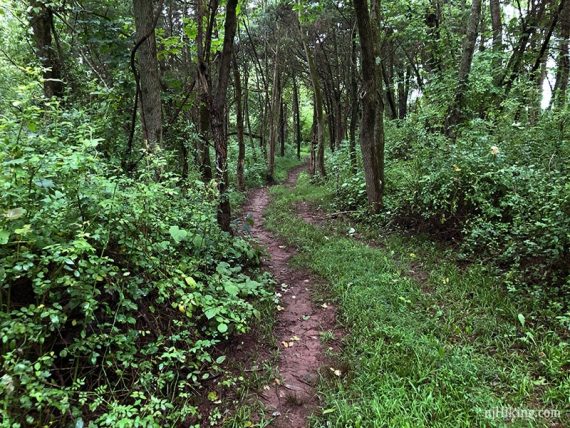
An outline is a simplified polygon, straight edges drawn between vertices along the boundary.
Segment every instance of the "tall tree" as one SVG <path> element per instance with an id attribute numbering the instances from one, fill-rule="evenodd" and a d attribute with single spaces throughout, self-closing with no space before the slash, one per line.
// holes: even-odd
<path id="1" fill-rule="evenodd" d="M 140 110 L 144 139 L 150 150 L 155 150 L 162 142 L 162 121 L 161 88 L 159 68 L 156 45 L 155 30 L 162 7 L 162 0 L 158 5 L 157 11 L 155 11 L 155 2 L 151 0 L 133 0 L 133 9 L 135 21 L 137 42 L 135 50 L 139 53 L 138 81 L 140 92 Z"/>
<path id="2" fill-rule="evenodd" d="M 570 70 L 569 44 L 570 34 L 570 2 L 566 1 L 560 17 L 560 33 L 559 52 L 557 62 L 556 81 L 552 96 L 552 101 L 556 107 L 562 107 L 566 104 L 567 92 Z"/>
<path id="3" fill-rule="evenodd" d="M 490 9 L 492 32 L 493 62 L 492 60 L 493 72 L 496 78 L 501 75 L 499 74 L 502 65 L 503 41 L 503 33 L 501 11 L 500 0 L 490 0 Z"/>
<path id="4" fill-rule="evenodd" d="M 237 24 L 236 11 L 238 0 L 227 0 L 224 28 L 224 38 L 222 52 L 219 59 L 219 63 L 217 84 L 214 92 L 211 97 L 211 104 L 210 104 L 212 120 L 211 126 L 215 145 L 216 157 L 216 178 L 218 182 L 218 189 L 220 196 L 217 219 L 218 223 L 222 230 L 229 232 L 231 231 L 231 208 L 229 198 L 227 193 L 228 185 L 227 151 L 228 143 L 228 136 L 224 124 L 225 124 L 226 98 L 227 91 Z"/>
<path id="5" fill-rule="evenodd" d="M 234 55 L 233 67 L 234 73 L 235 105 L 236 103 L 236 126 L 238 145 L 237 172 L 236 170 L 237 186 L 238 190 L 243 191 L 245 190 L 244 168 L 245 158 L 244 126 L 242 96 L 242 87 L 239 66 L 237 59 L 237 55 Z"/>
<path id="6" fill-rule="evenodd" d="M 279 46 L 277 46 L 274 57 L 273 85 L 271 97 L 270 116 L 269 143 L 267 158 L 267 179 L 268 183 L 272 183 L 274 180 L 275 158 L 276 148 L 278 138 L 279 130 L 280 102 L 281 104 L 281 74 L 279 60 Z"/>
<path id="7" fill-rule="evenodd" d="M 56 97 L 62 97 L 64 93 L 64 85 L 62 79 L 62 73 L 63 67 L 62 60 L 54 43 L 55 33 L 53 17 L 53 11 L 49 5 L 42 1 L 31 0 L 29 10 L 29 19 L 33 34 L 37 56 L 43 68 L 43 88 L 44 94 L 47 98 Z"/>
<path id="8" fill-rule="evenodd" d="M 478 34 L 478 28 L 481 18 L 482 0 L 473 0 L 466 34 L 464 40 L 462 53 L 457 80 L 457 85 L 455 93 L 455 98 L 450 108 L 446 125 L 446 134 L 450 136 L 452 135 L 456 126 L 460 123 L 462 119 L 464 99 L 468 86 L 468 80 L 470 72 Z"/>
<path id="9" fill-rule="evenodd" d="M 382 85 L 381 76 L 377 66 L 379 55 L 378 42 L 372 27 L 367 0 L 353 0 L 360 41 L 362 61 L 362 89 L 361 93 L 362 113 L 360 136 L 360 143 L 362 152 L 367 194 L 369 207 L 372 212 L 377 213 L 381 210 L 383 203 L 383 153 L 384 147 Z"/>
<path id="10" fill-rule="evenodd" d="M 198 126 L 199 138 L 197 141 L 197 155 L 202 179 L 206 182 L 210 181 L 213 177 L 210 156 L 210 137 L 211 131 L 210 127 L 211 121 L 209 103 L 209 96 L 211 84 L 210 67 L 210 54 L 213 26 L 214 13 L 212 13 L 208 19 L 207 13 L 206 0 L 197 0 L 196 9 L 196 22 L 197 26 L 196 37 L 197 57 L 198 65 L 197 70 L 199 85 L 199 99 L 197 108 L 198 112 Z M 210 9 L 217 10 L 217 0 L 215 2 Z"/>
<path id="11" fill-rule="evenodd" d="M 295 134 L 296 150 L 297 157 L 300 161 L 301 155 L 300 153 L 301 149 L 301 126 L 300 109 L 299 90 L 296 76 L 294 74 L 293 79 L 293 110 L 295 130 Z"/>

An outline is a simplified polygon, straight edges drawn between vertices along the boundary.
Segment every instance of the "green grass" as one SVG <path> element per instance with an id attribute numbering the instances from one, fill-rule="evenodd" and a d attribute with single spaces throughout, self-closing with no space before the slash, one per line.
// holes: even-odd
<path id="1" fill-rule="evenodd" d="M 322 228 L 306 224 L 294 214 L 293 203 L 303 200 L 318 204 L 330 197 L 325 187 L 311 185 L 303 175 L 295 191 L 280 185 L 272 189 L 273 201 L 269 210 L 268 227 L 301 250 L 295 262 L 310 269 L 328 281 L 339 311 L 340 321 L 347 331 L 339 361 L 346 372 L 341 380 L 323 377 L 319 390 L 323 403 L 322 412 L 311 421 L 315 427 L 436 427 L 505 426 L 505 421 L 486 419 L 483 411 L 501 407 L 562 410 L 562 419 L 516 422 L 508 426 L 548 426 L 553 423 L 568 424 L 570 349 L 555 332 L 544 326 L 532 324 L 532 313 L 511 298 L 483 266 L 474 265 L 464 269 L 458 268 L 442 249 L 423 239 L 392 236 L 383 239 L 379 248 L 372 248 L 347 236 L 348 224 L 338 223 Z M 411 268 L 425 271 L 421 279 L 409 273 Z"/>

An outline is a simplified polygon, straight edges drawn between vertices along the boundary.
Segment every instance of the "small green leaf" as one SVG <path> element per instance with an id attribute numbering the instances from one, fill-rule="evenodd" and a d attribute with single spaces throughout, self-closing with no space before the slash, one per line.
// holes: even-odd
<path id="1" fill-rule="evenodd" d="M 228 325 L 224 323 L 220 323 L 217 328 L 220 333 L 226 333 L 228 330 Z"/>
<path id="2" fill-rule="evenodd" d="M 171 236 L 176 243 L 179 243 L 184 240 L 188 237 L 188 233 L 186 230 L 182 229 L 175 225 L 176 226 L 172 226 L 169 228 L 169 232 Z"/>
<path id="3" fill-rule="evenodd" d="M 519 313 L 518 315 L 518 319 L 522 327 L 526 326 L 525 325 L 525 318 L 523 314 Z"/>
<path id="4" fill-rule="evenodd" d="M 212 307 L 214 308 L 210 308 L 204 311 L 204 313 L 207 319 L 211 319 L 215 316 L 216 316 L 219 311 L 220 310 L 216 307 Z"/>
<path id="5" fill-rule="evenodd" d="M 226 282 L 224 286 L 225 291 L 232 296 L 237 296 L 240 290 L 236 285 L 228 282 Z"/>
<path id="6" fill-rule="evenodd" d="M 10 232 L 5 230 L 0 230 L 0 245 L 4 245 L 8 243 L 9 242 Z"/>
<path id="7" fill-rule="evenodd" d="M 196 287 L 197 285 L 197 284 L 193 277 L 189 276 L 185 276 L 184 279 L 187 285 L 191 287 Z"/>

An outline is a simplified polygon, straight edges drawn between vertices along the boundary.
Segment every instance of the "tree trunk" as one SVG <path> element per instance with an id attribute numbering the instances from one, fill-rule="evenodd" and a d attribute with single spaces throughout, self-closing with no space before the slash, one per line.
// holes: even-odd
<path id="1" fill-rule="evenodd" d="M 363 79 L 362 100 L 362 117 L 360 135 L 360 141 L 363 158 L 367 195 L 370 210 L 374 213 L 378 213 L 382 209 L 383 197 L 383 165 L 379 164 L 383 161 L 383 149 L 382 88 L 381 77 L 376 62 L 378 55 L 377 40 L 371 25 L 369 9 L 367 0 L 353 0 L 360 39 L 362 58 L 362 75 Z"/>
<path id="2" fill-rule="evenodd" d="M 501 70 L 502 64 L 503 44 L 503 33 L 500 0 L 490 0 L 490 8 L 492 32 L 493 62 L 492 62 L 493 72 L 496 78 L 500 75 L 499 71 Z"/>
<path id="3" fill-rule="evenodd" d="M 411 67 L 407 66 L 405 69 L 401 68 L 398 80 L 398 119 L 404 119 L 407 115 L 407 107 L 409 91 L 411 74 Z"/>
<path id="4" fill-rule="evenodd" d="M 316 171 L 316 148 L 318 144 L 318 118 L 316 102 L 313 96 L 313 114 L 311 130 L 311 138 L 310 149 L 309 166 L 308 171 L 311 176 L 315 175 Z"/>
<path id="5" fill-rule="evenodd" d="M 279 132 L 280 152 L 280 156 L 283 157 L 285 156 L 286 128 L 287 114 L 287 107 L 283 101 L 281 93 L 280 109 L 279 118 Z"/>
<path id="6" fill-rule="evenodd" d="M 242 91 L 241 80 L 238 62 L 234 55 L 233 69 L 234 73 L 235 99 L 236 107 L 236 127 L 238 143 L 238 148 L 237 169 L 236 173 L 237 179 L 237 187 L 239 191 L 245 191 L 245 185 L 244 173 L 245 153 L 244 130 L 244 125 L 242 105 Z"/>
<path id="7" fill-rule="evenodd" d="M 301 131 L 300 108 L 299 91 L 296 76 L 293 76 L 293 106 L 295 126 L 296 150 L 297 155 L 297 159 L 301 160 Z"/>
<path id="8" fill-rule="evenodd" d="M 555 85 L 552 96 L 552 103 L 558 108 L 565 106 L 566 102 L 568 84 L 570 72 L 569 44 L 570 34 L 570 2 L 567 1 L 562 11 L 560 18 L 560 39 L 558 60 Z"/>
<path id="9" fill-rule="evenodd" d="M 43 2 L 33 0 L 30 5 L 30 22 L 36 47 L 36 54 L 43 68 L 43 91 L 46 98 L 57 97 L 62 97 L 64 93 L 64 86 L 61 75 L 63 68 L 62 62 L 57 50 L 52 44 L 53 24 L 53 13 L 50 7 Z"/>
<path id="10" fill-rule="evenodd" d="M 468 26 L 463 45 L 463 50 L 458 75 L 458 82 L 454 101 L 451 107 L 447 118 L 446 129 L 446 135 L 452 136 L 456 127 L 462 120 L 463 108 L 465 93 L 467 89 L 468 80 L 470 72 L 478 34 L 478 27 L 480 20 L 482 3 L 481 0 L 473 0 L 472 3 Z"/>
<path id="11" fill-rule="evenodd" d="M 350 96 L 351 114 L 349 136 L 349 153 L 351 168 L 354 174 L 357 169 L 356 148 L 356 133 L 359 109 L 358 96 L 358 88 L 357 75 L 358 71 L 356 37 L 357 31 L 355 27 L 352 32 L 351 51 L 351 63 Z"/>
<path id="12" fill-rule="evenodd" d="M 144 138 L 148 148 L 152 151 L 156 150 L 162 143 L 162 122 L 161 99 L 161 88 L 155 36 L 156 14 L 154 7 L 154 2 L 147 0 L 133 0 L 133 6 L 136 30 L 137 44 L 141 42 L 139 50 L 140 98 L 140 112 Z"/>
<path id="13" fill-rule="evenodd" d="M 318 174 L 323 177 L 326 176 L 326 173 L 324 161 L 324 137 L 325 119 L 323 111 L 323 96 L 315 61 L 316 53 L 312 54 L 310 52 L 304 36 L 301 31 L 300 22 L 299 23 L 299 31 L 302 41 L 305 54 L 307 59 L 314 95 L 314 104 L 316 119 L 316 143 L 317 145 L 316 150 L 315 169 Z M 315 45 L 315 51 L 317 48 Z"/>
<path id="14" fill-rule="evenodd" d="M 277 49 L 274 59 L 273 86 L 272 91 L 271 105 L 269 115 L 270 115 L 269 144 L 267 156 L 267 183 L 274 183 L 275 155 L 279 131 L 279 121 L 281 90 L 280 74 L 278 58 L 279 58 L 279 53 Z"/>
<path id="15" fill-rule="evenodd" d="M 254 140 L 252 132 L 250 113 L 249 106 L 249 84 L 248 86 L 249 78 L 249 74 L 247 70 L 247 65 L 244 69 L 244 110 L 245 120 L 247 125 L 248 135 L 250 139 L 250 145 L 252 153 L 252 158 L 254 162 L 257 162 L 257 154 Z"/>
<path id="16" fill-rule="evenodd" d="M 221 229 L 231 233 L 231 207 L 227 192 L 228 184 L 227 155 L 228 137 L 224 127 L 224 121 L 226 102 L 226 97 L 228 85 L 232 55 L 237 24 L 236 15 L 236 8 L 238 0 L 228 0 L 226 6 L 226 13 L 224 27 L 224 37 L 222 53 L 219 58 L 218 80 L 215 93 L 212 98 L 211 106 L 212 114 L 212 131 L 215 145 L 216 155 L 216 178 L 218 182 L 218 190 L 220 195 L 220 199 L 217 216 L 218 223 Z"/>

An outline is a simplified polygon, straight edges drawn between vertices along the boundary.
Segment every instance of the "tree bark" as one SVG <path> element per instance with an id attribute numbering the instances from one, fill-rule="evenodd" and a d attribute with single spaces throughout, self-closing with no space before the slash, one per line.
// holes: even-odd
<path id="1" fill-rule="evenodd" d="M 300 20 L 298 24 L 299 31 L 309 68 L 309 72 L 314 94 L 314 105 L 316 120 L 316 145 L 315 172 L 319 174 L 323 178 L 326 174 L 324 159 L 324 140 L 325 118 L 323 111 L 323 96 L 321 88 L 315 60 L 317 46 L 315 46 L 315 51 L 312 55 L 309 49 L 300 25 Z"/>
<path id="2" fill-rule="evenodd" d="M 570 34 L 570 2 L 567 1 L 562 11 L 560 18 L 560 34 L 559 51 L 555 85 L 552 96 L 552 103 L 558 108 L 565 106 L 566 102 L 568 85 L 570 72 L 569 44 Z"/>
<path id="3" fill-rule="evenodd" d="M 244 192 L 245 188 L 244 170 L 245 158 L 244 125 L 242 103 L 242 90 L 241 79 L 238 62 L 234 54 L 233 68 L 234 74 L 235 102 L 236 104 L 236 125 L 238 145 L 237 172 L 236 170 L 237 184 L 237 189 Z"/>
<path id="4" fill-rule="evenodd" d="M 279 132 L 280 152 L 280 156 L 283 157 L 285 156 L 286 130 L 287 112 L 287 105 L 283 102 L 282 93 L 281 94 L 280 106 L 279 119 Z"/>
<path id="5" fill-rule="evenodd" d="M 311 137 L 310 150 L 309 165 L 308 169 L 309 175 L 314 176 L 316 173 L 316 148 L 318 144 L 318 116 L 315 98 L 313 95 L 313 114 L 311 130 Z"/>
<path id="6" fill-rule="evenodd" d="M 383 120 L 382 85 L 380 73 L 377 66 L 378 51 L 376 38 L 371 23 L 367 0 L 353 0 L 359 33 L 362 58 L 362 75 L 363 79 L 362 98 L 362 114 L 360 134 L 360 141 L 363 159 L 368 203 L 371 211 L 376 214 L 381 210 L 383 202 L 383 167 L 381 163 L 383 159 Z"/>
<path id="7" fill-rule="evenodd" d="M 43 91 L 46 98 L 57 97 L 61 98 L 64 94 L 64 85 L 62 78 L 63 65 L 57 50 L 52 44 L 53 26 L 53 10 L 43 2 L 34 0 L 30 4 L 30 8 L 29 17 L 36 49 L 36 54 L 43 69 Z"/>
<path id="8" fill-rule="evenodd" d="M 351 49 L 351 63 L 350 96 L 351 114 L 349 136 L 349 155 L 352 172 L 356 173 L 357 168 L 356 151 L 356 134 L 359 110 L 357 72 L 358 74 L 356 38 L 357 31 L 355 27 L 352 32 Z"/>
<path id="9" fill-rule="evenodd" d="M 296 151 L 297 155 L 297 159 L 301 160 L 301 131 L 300 108 L 299 91 L 296 76 L 293 76 L 293 107 L 295 127 Z"/>
<path id="10" fill-rule="evenodd" d="M 154 9 L 154 2 L 147 0 L 133 0 L 133 7 L 135 22 L 137 43 L 140 43 L 139 54 L 140 96 L 140 112 L 144 138 L 149 150 L 153 151 L 162 145 L 162 121 L 161 88 L 155 36 L 155 28 L 157 20 L 156 13 Z"/>
<path id="11" fill-rule="evenodd" d="M 220 196 L 217 217 L 218 223 L 221 229 L 231 233 L 231 208 L 229 198 L 227 193 L 228 183 L 227 156 L 228 137 L 224 127 L 224 123 L 226 103 L 226 97 L 228 85 L 232 55 L 237 24 L 236 15 L 236 9 L 238 0 L 228 0 L 226 6 L 226 13 L 224 27 L 224 38 L 222 52 L 219 59 L 218 80 L 216 90 L 212 98 L 211 107 L 212 124 L 211 124 L 216 153 L 216 179 L 218 183 L 218 189 Z"/>
<path id="12" fill-rule="evenodd" d="M 267 183 L 274 183 L 275 158 L 276 148 L 279 131 L 279 120 L 281 92 L 281 88 L 279 64 L 279 50 L 277 49 L 275 54 L 274 61 L 273 84 L 271 101 L 270 116 L 269 143 L 267 158 Z"/>
<path id="13" fill-rule="evenodd" d="M 196 39 L 198 68 L 197 69 L 199 86 L 198 103 L 198 130 L 199 138 L 197 144 L 198 164 L 203 182 L 209 182 L 213 177 L 210 156 L 210 145 L 211 131 L 210 105 L 209 95 L 211 88 L 211 81 L 209 71 L 208 56 L 205 55 L 205 51 L 210 49 L 212 34 L 208 25 L 208 30 L 204 33 L 204 28 L 207 23 L 206 14 L 206 6 L 203 0 L 198 0 L 196 7 L 196 16 L 197 26 Z"/>
<path id="14" fill-rule="evenodd" d="M 498 79 L 502 65 L 503 43 L 503 33 L 501 11 L 500 0 L 490 0 L 490 7 L 492 34 L 493 62 L 492 60 L 493 72 Z"/>
<path id="15" fill-rule="evenodd" d="M 481 0 L 473 0 L 472 3 L 468 26 L 463 45 L 463 50 L 458 75 L 458 82 L 454 101 L 451 107 L 447 118 L 446 129 L 447 136 L 453 136 L 456 127 L 462 120 L 464 99 L 467 86 L 477 39 L 478 31 L 478 27 L 480 20 L 482 4 Z"/>

